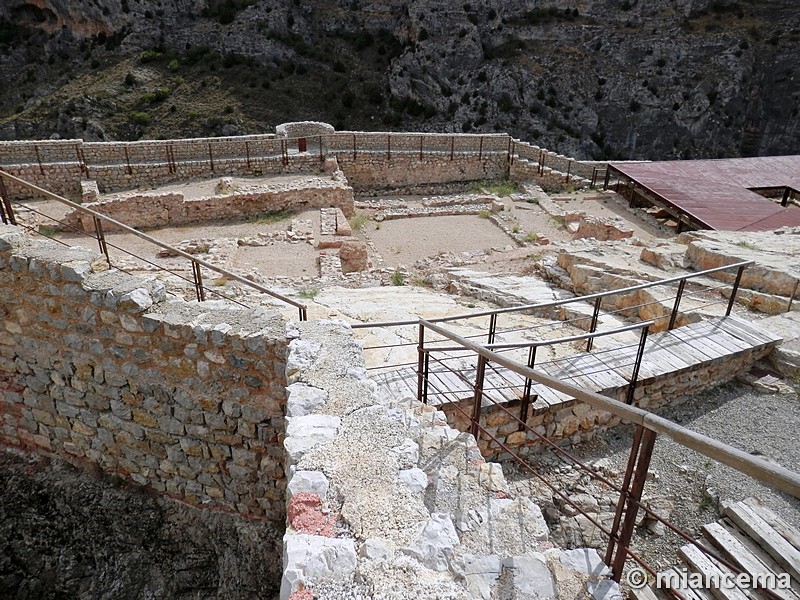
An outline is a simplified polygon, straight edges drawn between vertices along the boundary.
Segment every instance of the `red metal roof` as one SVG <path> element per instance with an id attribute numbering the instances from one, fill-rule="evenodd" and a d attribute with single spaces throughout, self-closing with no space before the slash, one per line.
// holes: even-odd
<path id="1" fill-rule="evenodd" d="M 759 231 L 772 230 L 784 226 L 800 226 L 800 209 L 792 206 L 782 207 L 776 202 L 754 192 L 749 188 L 774 188 L 789 187 L 800 192 L 800 155 L 785 156 L 689 161 L 669 161 L 645 163 L 610 163 L 612 168 L 650 192 L 665 204 L 709 229 L 743 231 Z"/>

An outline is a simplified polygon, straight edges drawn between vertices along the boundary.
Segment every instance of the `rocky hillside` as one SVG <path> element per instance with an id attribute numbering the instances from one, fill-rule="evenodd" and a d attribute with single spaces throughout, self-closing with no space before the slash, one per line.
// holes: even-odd
<path id="1" fill-rule="evenodd" d="M 132 139 L 271 131 L 278 122 L 313 118 L 333 123 L 337 128 L 483 132 L 508 131 L 520 138 L 584 158 L 687 158 L 799 153 L 797 129 L 800 91 L 800 15 L 795 0 L 471 0 L 464 3 L 440 0 L 6 0 L 0 4 L 0 110 L 1 138 L 82 137 L 86 139 Z"/>

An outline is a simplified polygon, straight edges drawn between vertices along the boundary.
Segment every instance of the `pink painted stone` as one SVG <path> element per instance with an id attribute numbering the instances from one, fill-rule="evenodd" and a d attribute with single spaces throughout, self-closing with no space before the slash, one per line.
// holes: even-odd
<path id="1" fill-rule="evenodd" d="M 300 533 L 330 537 L 335 537 L 334 526 L 338 516 L 334 514 L 326 514 L 322 512 L 322 502 L 319 494 L 308 492 L 301 492 L 293 495 L 287 510 L 290 525 Z"/>

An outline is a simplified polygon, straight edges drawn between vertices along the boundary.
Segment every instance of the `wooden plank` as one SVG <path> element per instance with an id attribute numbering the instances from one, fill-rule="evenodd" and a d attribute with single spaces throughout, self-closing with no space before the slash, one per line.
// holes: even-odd
<path id="1" fill-rule="evenodd" d="M 782 339 L 769 332 L 755 328 L 750 324 L 734 317 L 731 317 L 720 323 L 720 327 L 727 332 L 740 338 L 754 346 L 762 346 L 778 342 Z"/>
<path id="2" fill-rule="evenodd" d="M 677 591 L 688 600 L 712 600 L 704 591 L 680 585 L 682 573 L 675 568 L 671 568 L 659 573 L 659 576 L 662 577 L 663 587 L 660 589 L 673 589 Z M 675 585 L 671 585 L 674 581 Z"/>
<path id="3" fill-rule="evenodd" d="M 651 586 L 646 586 L 642 588 L 636 589 L 631 588 L 630 591 L 631 596 L 636 600 L 662 600 L 662 597 L 658 595 Z"/>
<path id="4" fill-rule="evenodd" d="M 719 578 L 718 581 L 722 580 L 723 572 L 702 551 L 692 544 L 683 545 L 679 550 L 680 556 L 697 572 L 701 573 L 708 578 L 715 577 Z M 741 590 L 735 588 L 729 589 L 720 587 L 718 588 L 711 588 L 711 593 L 721 600 L 748 600 L 748 596 Z"/>
<path id="5" fill-rule="evenodd" d="M 690 331 L 683 328 L 672 330 L 672 334 L 686 344 L 694 348 L 705 355 L 709 361 L 728 356 L 729 352 L 724 348 L 714 343 L 712 338 L 704 336 L 694 331 Z"/>
<path id="6" fill-rule="evenodd" d="M 749 507 L 791 544 L 800 550 L 800 532 L 785 520 L 770 509 L 762 504 L 756 498 L 750 497 L 742 501 Z"/>
<path id="7" fill-rule="evenodd" d="M 688 363 L 693 367 L 707 362 L 710 360 L 707 354 L 693 347 L 692 345 L 684 343 L 684 341 L 680 336 L 676 334 L 677 329 L 666 333 L 664 337 L 669 338 L 672 343 L 670 346 L 670 350 L 684 361 Z"/>
<path id="8" fill-rule="evenodd" d="M 782 573 L 786 570 L 778 564 L 771 555 L 768 554 L 759 544 L 740 529 L 727 517 L 724 517 L 717 522 L 723 527 L 741 543 L 750 553 L 767 566 L 768 570 L 774 573 Z M 800 596 L 800 582 L 792 578 L 791 583 L 791 589 L 796 595 Z"/>
<path id="9" fill-rule="evenodd" d="M 724 509 L 724 514 L 730 518 L 735 524 L 757 542 L 782 567 L 794 578 L 800 581 L 800 551 L 786 540 L 748 506 L 742 503 L 729 504 Z"/>
<path id="10" fill-rule="evenodd" d="M 685 361 L 671 351 L 671 345 L 674 345 L 674 339 L 672 344 L 668 343 L 668 340 L 664 338 L 662 334 L 656 334 L 648 339 L 647 345 L 645 350 L 645 354 L 648 354 L 648 349 L 652 352 L 659 352 L 669 356 L 669 361 L 675 368 L 675 370 L 682 370 L 693 366 L 694 365 Z"/>
<path id="11" fill-rule="evenodd" d="M 733 563 L 752 576 L 762 576 L 770 572 L 770 568 L 746 548 L 742 542 L 719 523 L 711 523 L 703 526 L 704 535 L 710 541 Z M 798 596 L 790 590 L 775 589 L 770 591 L 783 600 L 800 600 Z"/>
<path id="12" fill-rule="evenodd" d="M 742 351 L 752 349 L 752 344 L 733 336 L 718 322 L 703 321 L 694 328 L 699 334 L 708 336 L 713 338 L 717 343 L 736 351 Z"/>
<path id="13" fill-rule="evenodd" d="M 730 316 L 725 319 L 724 323 L 734 325 L 762 340 L 762 343 L 771 343 L 783 341 L 783 338 L 769 330 L 758 327 L 755 323 L 745 320 L 735 316 Z"/>

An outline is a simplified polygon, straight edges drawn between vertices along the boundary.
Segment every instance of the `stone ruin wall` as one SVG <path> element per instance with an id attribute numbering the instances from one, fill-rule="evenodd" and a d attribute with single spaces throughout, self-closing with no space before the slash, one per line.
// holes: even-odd
<path id="1" fill-rule="evenodd" d="M 317 173 L 323 169 L 325 156 L 338 157 L 342 169 L 356 190 L 414 189 L 419 186 L 504 178 L 535 180 L 549 189 L 560 190 L 573 185 L 585 185 L 591 177 L 593 166 L 604 167 L 605 163 L 577 161 L 513 139 L 505 134 L 455 134 L 329 131 L 327 124 L 303 122 L 278 125 L 279 136 L 269 134 L 219 138 L 206 138 L 125 142 L 85 142 L 81 140 L 0 141 L 0 168 L 53 192 L 75 199 L 80 199 L 81 180 L 95 180 L 101 193 L 179 182 L 192 178 L 218 176 L 257 176 L 287 173 Z M 294 134 L 307 135 L 308 151 L 299 155 Z M 28 198 L 29 191 L 7 182 L 8 192 L 15 197 Z M 546 166 L 542 174 L 535 163 L 544 152 Z M 510 166 L 508 156 L 513 149 L 514 159 Z M 568 168 L 572 175 L 570 181 L 564 176 Z"/>
<path id="2" fill-rule="evenodd" d="M 221 195 L 186 199 L 182 193 L 143 193 L 86 204 L 85 206 L 132 227 L 166 227 L 253 217 L 266 213 L 284 211 L 298 212 L 305 210 L 332 207 L 339 208 L 347 215 L 353 215 L 354 209 L 353 189 L 341 181 L 319 179 L 314 181 L 293 182 L 281 188 L 261 191 L 249 190 Z M 94 232 L 93 220 L 91 216 L 76 210 L 64 217 L 62 228 L 80 228 L 88 232 Z M 104 223 L 104 231 L 112 231 L 119 229 L 110 223 Z"/>
<path id="3" fill-rule="evenodd" d="M 285 476 L 281 443 L 284 432 L 286 339 L 283 321 L 277 314 L 260 310 L 237 311 L 167 299 L 162 283 L 109 270 L 96 254 L 79 248 L 66 248 L 49 240 L 33 241 L 14 227 L 0 226 L 0 305 L 3 309 L 0 336 L 0 423 L 2 443 L 51 454 L 75 463 L 88 463 L 185 502 L 281 522 L 284 517 Z"/>

